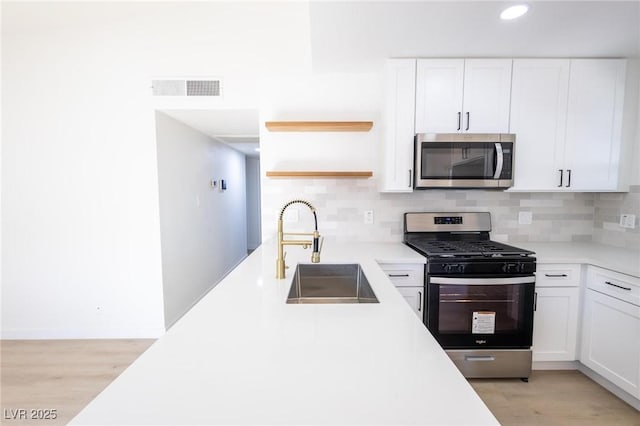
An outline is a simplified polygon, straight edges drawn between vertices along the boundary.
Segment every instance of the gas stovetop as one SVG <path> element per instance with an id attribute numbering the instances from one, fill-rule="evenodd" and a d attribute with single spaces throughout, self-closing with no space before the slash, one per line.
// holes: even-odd
<path id="1" fill-rule="evenodd" d="M 491 240 L 489 234 L 491 227 L 490 212 L 463 212 L 457 213 L 441 212 L 419 212 L 417 213 L 405 213 L 404 226 L 404 242 L 411 247 L 428 257 L 433 258 L 437 257 L 476 258 L 520 258 L 524 259 L 534 254 L 534 252 Z"/>
<path id="2" fill-rule="evenodd" d="M 527 250 L 490 240 L 433 240 L 427 236 L 415 235 L 405 236 L 405 243 L 427 256 L 434 257 L 492 257 L 515 256 L 528 256 L 534 253 Z"/>

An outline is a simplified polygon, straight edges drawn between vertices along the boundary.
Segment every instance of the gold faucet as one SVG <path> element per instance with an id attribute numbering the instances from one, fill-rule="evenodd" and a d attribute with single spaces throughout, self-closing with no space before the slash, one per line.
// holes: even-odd
<path id="1" fill-rule="evenodd" d="M 313 249 L 311 259 L 312 263 L 320 263 L 320 254 L 321 248 L 319 244 L 320 235 L 318 231 L 316 210 L 309 202 L 302 200 L 292 200 L 284 205 L 280 213 L 278 220 L 278 255 L 276 263 L 276 278 L 281 279 L 285 278 L 285 270 L 288 268 L 285 263 L 286 254 L 284 251 L 284 245 L 300 245 L 305 249 L 312 245 Z M 315 230 L 311 233 L 283 233 L 283 216 L 286 209 L 291 205 L 297 203 L 303 204 L 309 207 L 314 216 Z M 285 240 L 284 235 L 312 236 L 312 240 Z"/>

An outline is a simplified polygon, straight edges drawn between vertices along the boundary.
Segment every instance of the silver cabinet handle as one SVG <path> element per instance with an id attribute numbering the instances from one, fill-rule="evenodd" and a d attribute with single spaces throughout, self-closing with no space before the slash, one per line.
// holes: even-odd
<path id="1" fill-rule="evenodd" d="M 409 274 L 388 274 L 389 277 L 409 277 Z"/>
<path id="2" fill-rule="evenodd" d="M 458 126 L 457 131 L 460 131 L 461 127 L 461 112 L 456 113 L 458 114 Z"/>
<path id="3" fill-rule="evenodd" d="M 464 130 L 468 131 L 470 127 L 470 112 L 467 111 L 466 114 L 467 122 L 466 129 Z"/>
<path id="4" fill-rule="evenodd" d="M 629 291 L 633 290 L 629 287 L 626 287 L 619 285 L 613 283 L 609 281 L 605 281 L 605 284 Z"/>
<path id="5" fill-rule="evenodd" d="M 410 169 L 408 170 L 409 174 L 409 180 L 408 187 L 411 188 L 412 186 L 412 170 Z"/>
<path id="6" fill-rule="evenodd" d="M 570 187 L 571 185 L 571 169 L 569 169 L 567 170 L 568 178 L 568 182 L 566 186 L 566 187 Z"/>
<path id="7" fill-rule="evenodd" d="M 566 274 L 549 274 L 545 273 L 545 276 L 548 277 L 561 278 L 569 276 Z"/>
<path id="8" fill-rule="evenodd" d="M 422 296 L 422 292 L 420 291 L 418 291 L 419 297 L 418 312 L 421 312 L 422 310 L 422 301 L 423 297 Z"/>
<path id="9" fill-rule="evenodd" d="M 534 312 L 537 311 L 537 299 L 538 293 L 536 292 L 534 292 Z"/>
<path id="10" fill-rule="evenodd" d="M 565 172 L 561 169 L 557 170 L 560 172 L 560 181 L 559 185 L 557 185 L 558 187 L 562 187 L 563 177 L 563 173 Z"/>

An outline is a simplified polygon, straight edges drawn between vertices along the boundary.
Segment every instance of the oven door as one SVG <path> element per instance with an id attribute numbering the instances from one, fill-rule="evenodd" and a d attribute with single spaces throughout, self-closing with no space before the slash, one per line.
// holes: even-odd
<path id="1" fill-rule="evenodd" d="M 532 341 L 535 283 L 535 276 L 527 276 L 490 278 L 480 278 L 431 276 L 427 276 L 427 309 L 425 317 L 427 327 L 444 349 L 491 348 L 514 349 L 531 348 Z"/>

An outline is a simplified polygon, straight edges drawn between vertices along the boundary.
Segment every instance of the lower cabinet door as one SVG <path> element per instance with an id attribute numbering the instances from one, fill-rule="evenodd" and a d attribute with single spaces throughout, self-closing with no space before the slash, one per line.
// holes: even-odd
<path id="1" fill-rule="evenodd" d="M 580 361 L 599 374 L 635 397 L 640 399 L 640 307 L 587 288 L 583 316 L 581 351 Z"/>
<path id="2" fill-rule="evenodd" d="M 423 318 L 424 300 L 424 296 L 423 287 L 396 287 L 399 292 L 405 299 L 409 305 L 414 311 L 418 317 L 422 320 Z"/>
<path id="3" fill-rule="evenodd" d="M 557 287 L 555 288 L 536 288 L 536 310 L 534 314 L 533 347 L 533 361 L 571 361 L 576 360 L 576 349 L 579 297 L 579 287 Z"/>

